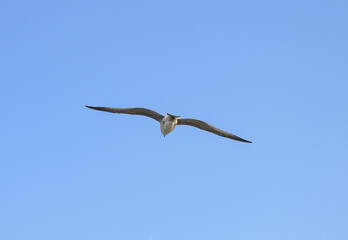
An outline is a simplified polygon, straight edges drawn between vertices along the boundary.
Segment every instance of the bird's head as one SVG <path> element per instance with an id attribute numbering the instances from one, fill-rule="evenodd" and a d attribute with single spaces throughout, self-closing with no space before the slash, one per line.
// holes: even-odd
<path id="1" fill-rule="evenodd" d="M 167 113 L 166 115 L 174 119 L 177 119 L 181 117 L 182 116 L 177 116 Z"/>

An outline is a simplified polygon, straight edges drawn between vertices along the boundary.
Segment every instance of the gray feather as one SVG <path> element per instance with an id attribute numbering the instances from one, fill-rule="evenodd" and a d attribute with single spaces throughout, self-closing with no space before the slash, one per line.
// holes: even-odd
<path id="1" fill-rule="evenodd" d="M 86 107 L 91 109 L 113 113 L 119 113 L 136 115 L 140 115 L 149 117 L 161 122 L 164 116 L 152 110 L 144 108 L 119 108 L 101 107 L 97 107 L 87 106 L 86 104 Z"/>
<path id="2" fill-rule="evenodd" d="M 243 142 L 251 143 L 251 141 L 246 140 L 235 135 L 222 130 L 215 127 L 203 121 L 195 119 L 190 119 L 186 118 L 188 119 L 178 119 L 178 121 L 177 125 L 187 125 L 191 126 L 213 133 L 217 135 L 235 140 Z"/>

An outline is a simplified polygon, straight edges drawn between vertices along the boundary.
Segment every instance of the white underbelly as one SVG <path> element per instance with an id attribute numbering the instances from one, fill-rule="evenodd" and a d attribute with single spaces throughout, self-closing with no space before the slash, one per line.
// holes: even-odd
<path id="1" fill-rule="evenodd" d="M 162 134 L 166 135 L 170 133 L 175 127 L 175 126 L 174 122 L 166 122 L 162 121 L 160 125 Z"/>

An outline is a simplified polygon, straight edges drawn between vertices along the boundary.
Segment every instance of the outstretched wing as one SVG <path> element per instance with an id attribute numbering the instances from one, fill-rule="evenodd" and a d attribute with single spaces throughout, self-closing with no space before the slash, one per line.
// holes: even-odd
<path id="1" fill-rule="evenodd" d="M 251 143 L 251 141 L 246 140 L 230 133 L 226 132 L 211 125 L 203 121 L 195 119 L 178 119 L 178 121 L 177 125 L 187 125 L 195 127 L 218 135 L 224 137 L 239 141 L 244 142 Z"/>
<path id="2" fill-rule="evenodd" d="M 164 116 L 152 110 L 144 108 L 119 108 L 101 107 L 97 107 L 87 106 L 86 104 L 86 107 L 91 109 L 113 113 L 120 113 L 136 115 L 141 115 L 149 117 L 161 122 Z"/>

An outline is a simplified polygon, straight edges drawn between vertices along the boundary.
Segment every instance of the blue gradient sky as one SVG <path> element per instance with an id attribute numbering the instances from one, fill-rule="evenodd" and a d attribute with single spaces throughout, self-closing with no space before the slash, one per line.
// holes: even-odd
<path id="1" fill-rule="evenodd" d="M 348 240 L 348 107 L 348 30 L 348 1 L 63 1 L 55 1 L 1 1 L 0 6 L 0 80 L 1 127 L 0 178 L 0 239 L 13 240 L 74 240 L 78 239 L 177 240 L 263 239 L 268 240 Z M 184 117 L 201 119 L 254 142 L 250 144 L 237 142 L 186 126 L 180 126 L 163 139 L 157 121 L 140 116 L 116 115 L 85 109 L 85 104 L 95 106 L 126 107 L 148 107 L 163 114 L 167 112 Z"/>

